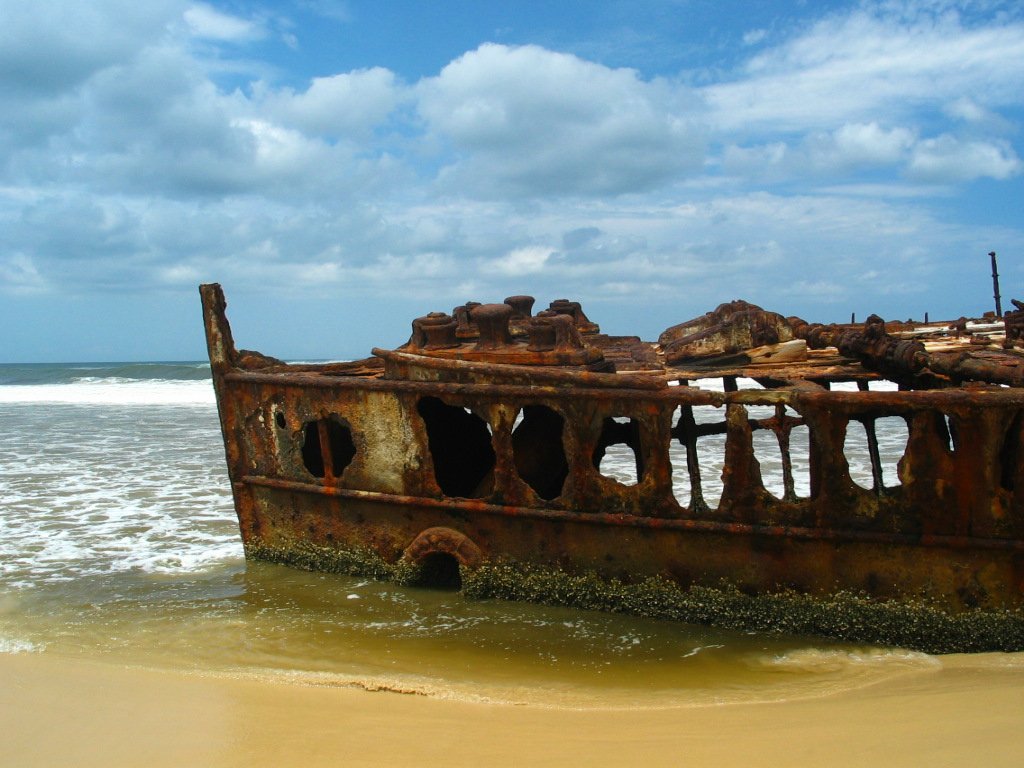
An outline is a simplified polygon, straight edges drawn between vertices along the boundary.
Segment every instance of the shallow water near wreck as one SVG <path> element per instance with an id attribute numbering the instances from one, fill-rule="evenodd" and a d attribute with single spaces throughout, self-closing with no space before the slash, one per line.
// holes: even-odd
<path id="1" fill-rule="evenodd" d="M 0 442 L 0 653 L 47 653 L 209 673 L 279 677 L 320 684 L 358 685 L 469 699 L 567 706 L 659 706 L 814 696 L 942 665 L 942 659 L 904 650 L 854 646 L 807 638 L 750 634 L 559 608 L 467 599 L 460 595 L 244 561 L 233 511 L 208 368 L 197 364 L 0 366 L 0 416 L 5 426 Z M 983 663 L 1016 663 L 1020 655 L 987 654 Z M 902 449 L 897 433 L 891 440 L 894 463 Z M 629 473 L 612 460 L 602 471 Z"/>

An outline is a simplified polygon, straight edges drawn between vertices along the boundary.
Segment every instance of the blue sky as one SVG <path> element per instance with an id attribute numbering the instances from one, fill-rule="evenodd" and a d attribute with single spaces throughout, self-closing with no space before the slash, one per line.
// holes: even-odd
<path id="1" fill-rule="evenodd" d="M 337 0 L 250 2 L 0 0 L 0 362 L 198 358 L 204 357 L 196 285 L 211 280 L 224 284 L 238 344 L 290 359 L 364 356 L 372 345 L 394 346 L 406 340 L 411 318 L 471 301 L 498 301 L 511 294 L 577 298 L 606 331 L 655 337 L 662 329 L 736 297 L 826 323 L 875 312 L 887 317 L 957 317 L 991 309 L 987 251 L 999 252 L 1004 297 L 1024 297 L 1024 8 L 1017 2 L 610 2 L 428 3 Z"/>

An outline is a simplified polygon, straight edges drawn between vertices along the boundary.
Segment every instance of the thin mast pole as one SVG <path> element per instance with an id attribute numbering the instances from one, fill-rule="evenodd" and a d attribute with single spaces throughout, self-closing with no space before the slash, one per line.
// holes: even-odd
<path id="1" fill-rule="evenodd" d="M 996 252 L 992 250 L 989 254 L 991 261 L 994 294 L 996 315 L 997 318 L 1002 318 L 1002 313 L 998 278 Z"/>

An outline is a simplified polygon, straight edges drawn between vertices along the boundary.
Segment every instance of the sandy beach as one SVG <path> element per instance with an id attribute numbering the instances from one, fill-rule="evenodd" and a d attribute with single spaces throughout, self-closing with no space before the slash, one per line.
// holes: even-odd
<path id="1" fill-rule="evenodd" d="M 969 657 L 946 657 L 937 669 L 907 673 L 867 687 L 814 698 L 779 702 L 644 710 L 566 709 L 478 704 L 413 695 L 151 670 L 38 654 L 0 655 L 0 710 L 6 733 L 0 759 L 2 766 L 148 766 L 521 765 L 772 766 L 776 765 L 883 766 L 1018 766 L 1024 763 L 1024 664 L 1009 656 L 1006 665 Z"/>

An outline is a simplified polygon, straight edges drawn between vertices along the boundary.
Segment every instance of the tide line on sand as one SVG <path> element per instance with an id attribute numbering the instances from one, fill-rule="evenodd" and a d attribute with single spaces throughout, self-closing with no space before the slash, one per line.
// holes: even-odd
<path id="1" fill-rule="evenodd" d="M 1020 766 L 1024 760 L 1024 744 L 1018 736 L 1024 721 L 1024 665 L 986 665 L 967 657 L 947 657 L 941 666 L 887 680 L 873 686 L 818 698 L 780 702 L 637 711 L 568 710 L 479 704 L 381 692 L 147 670 L 40 654 L 0 655 L 0 709 L 6 722 L 2 763 L 7 765 L 150 766 L 204 765 L 403 766 L 409 765 L 664 766 L 884 765 L 889 766 L 952 765 Z"/>

